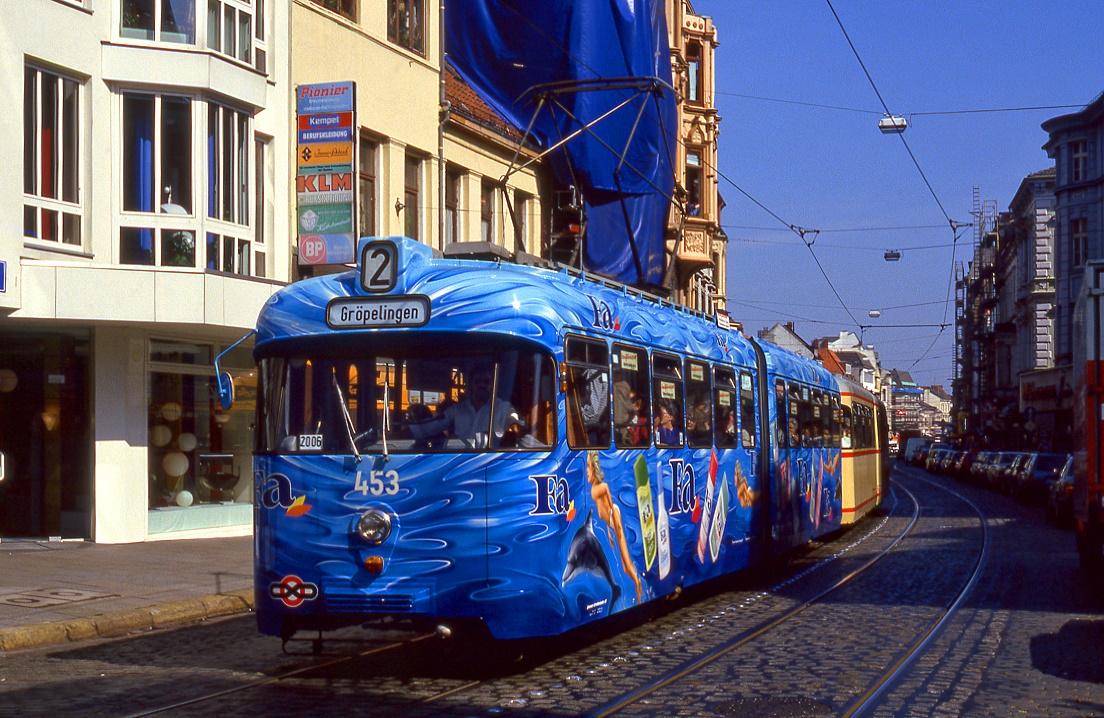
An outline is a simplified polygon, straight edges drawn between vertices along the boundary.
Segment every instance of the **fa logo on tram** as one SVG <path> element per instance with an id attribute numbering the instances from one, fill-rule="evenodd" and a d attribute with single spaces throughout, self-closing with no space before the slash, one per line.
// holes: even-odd
<path id="1" fill-rule="evenodd" d="M 567 514 L 570 508 L 568 484 L 567 479 L 553 475 L 536 475 L 528 477 L 536 484 L 535 508 L 529 515 L 540 515 Z"/>
<path id="2" fill-rule="evenodd" d="M 695 486 L 695 473 L 693 467 L 682 459 L 669 459 L 672 472 L 672 496 L 670 514 L 685 513 L 692 512 L 696 495 Z"/>
<path id="3" fill-rule="evenodd" d="M 589 297 L 594 313 L 593 322 L 596 327 L 608 330 L 618 330 L 620 327 L 618 320 L 614 316 L 611 307 L 605 301 L 596 299 L 592 296 Z"/>

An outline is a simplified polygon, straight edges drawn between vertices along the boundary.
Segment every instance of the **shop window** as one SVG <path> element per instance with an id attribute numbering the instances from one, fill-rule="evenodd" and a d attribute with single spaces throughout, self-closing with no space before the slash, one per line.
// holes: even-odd
<path id="1" fill-rule="evenodd" d="M 155 510 L 179 510 L 202 505 L 250 503 L 252 499 L 251 453 L 256 385 L 256 370 L 244 368 L 229 370 L 235 385 L 235 405 L 229 410 L 223 410 L 218 402 L 217 382 L 209 366 L 214 347 L 202 344 L 155 340 L 150 344 L 149 401 L 148 411 L 149 507 Z M 247 356 L 239 356 L 242 365 L 251 363 Z"/>

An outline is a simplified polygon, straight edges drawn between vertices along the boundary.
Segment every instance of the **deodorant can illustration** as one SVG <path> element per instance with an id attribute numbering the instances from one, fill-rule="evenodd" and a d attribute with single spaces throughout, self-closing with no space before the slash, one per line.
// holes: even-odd
<path id="1" fill-rule="evenodd" d="M 722 475 L 718 497 L 712 518 L 709 539 L 710 556 L 713 562 L 717 560 L 721 543 L 726 526 L 729 497 L 727 475 Z"/>
<path id="2" fill-rule="evenodd" d="M 670 570 L 670 546 L 669 519 L 665 501 L 665 493 L 662 475 L 662 463 L 657 461 L 657 490 L 658 494 L 657 529 L 658 553 L 658 575 L 661 580 L 667 576 Z"/>
<path id="3" fill-rule="evenodd" d="M 650 570 L 656 557 L 656 528 L 650 480 L 645 458 L 642 456 L 638 456 L 634 466 L 637 496 L 646 570 Z"/>
<path id="4" fill-rule="evenodd" d="M 700 524 L 698 541 L 696 553 L 699 561 L 705 564 L 705 553 L 709 538 L 709 531 L 713 509 L 713 495 L 716 482 L 716 474 L 718 466 L 716 453 L 714 449 L 711 453 L 708 476 L 708 480 L 705 490 L 704 505 Z"/>

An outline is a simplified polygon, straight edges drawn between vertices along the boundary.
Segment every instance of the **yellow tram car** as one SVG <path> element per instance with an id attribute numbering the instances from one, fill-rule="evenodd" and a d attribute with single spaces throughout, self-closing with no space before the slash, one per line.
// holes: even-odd
<path id="1" fill-rule="evenodd" d="M 855 382 L 843 376 L 837 376 L 842 405 L 841 428 L 842 525 L 851 525 L 883 502 L 888 479 L 888 467 L 883 458 L 887 439 L 885 408 L 876 396 Z"/>

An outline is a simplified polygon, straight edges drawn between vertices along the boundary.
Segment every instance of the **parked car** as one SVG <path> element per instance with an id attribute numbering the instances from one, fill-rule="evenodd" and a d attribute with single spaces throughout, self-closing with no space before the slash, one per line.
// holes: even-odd
<path id="1" fill-rule="evenodd" d="M 926 465 L 927 460 L 930 450 L 930 446 L 922 446 L 913 454 L 911 460 L 909 461 L 912 465 L 922 467 Z"/>
<path id="2" fill-rule="evenodd" d="M 1010 464 L 1004 468 L 999 480 L 998 490 L 1011 496 L 1015 496 L 1017 491 L 1018 477 L 1021 471 L 1026 465 L 1033 455 L 1031 452 L 1013 452 L 1013 457 Z"/>
<path id="3" fill-rule="evenodd" d="M 986 484 L 989 488 L 997 490 L 1003 490 L 1005 475 L 1017 455 L 1017 452 L 999 452 L 994 460 L 992 460 L 987 467 L 986 478 Z"/>
<path id="4" fill-rule="evenodd" d="M 945 454 L 950 452 L 950 450 L 944 447 L 938 447 L 933 446 L 928 455 L 926 466 L 926 470 L 930 473 L 938 473 L 940 465 Z"/>
<path id="5" fill-rule="evenodd" d="M 978 456 L 980 452 L 972 451 L 962 451 L 955 464 L 952 474 L 961 481 L 965 481 L 969 477 L 971 468 Z"/>
<path id="6" fill-rule="evenodd" d="M 998 456 L 997 452 L 985 451 L 979 453 L 971 467 L 970 472 L 970 477 L 973 482 L 984 486 L 987 482 L 986 478 L 990 463 Z"/>
<path id="7" fill-rule="evenodd" d="M 1058 526 L 1070 526 L 1073 521 L 1073 457 L 1068 455 L 1066 461 L 1060 471 L 1057 479 L 1048 485 L 1047 514 L 1048 520 Z"/>
<path id="8" fill-rule="evenodd" d="M 903 448 L 901 456 L 906 463 L 911 463 L 916 460 L 918 452 L 931 446 L 932 440 L 926 437 L 909 437 L 906 441 Z"/>
<path id="9" fill-rule="evenodd" d="M 1027 503 L 1044 503 L 1048 497 L 1050 484 L 1058 480 L 1069 458 L 1068 454 L 1042 453 L 1029 454 L 1028 459 L 1016 474 L 1013 492 L 1016 498 Z"/>

